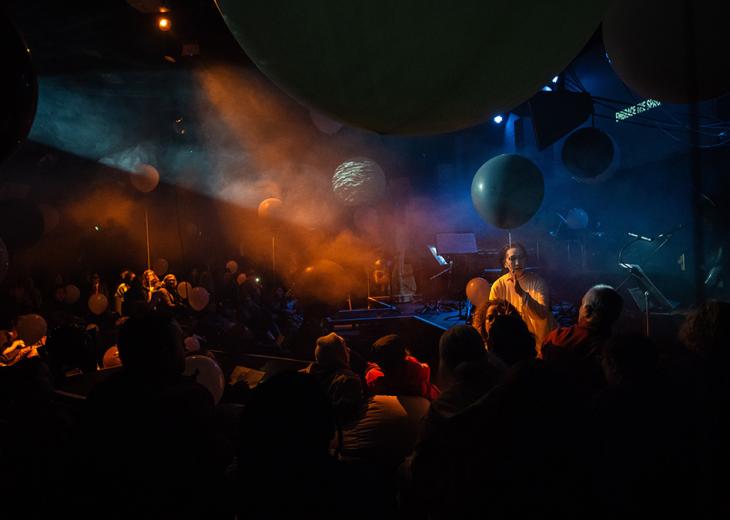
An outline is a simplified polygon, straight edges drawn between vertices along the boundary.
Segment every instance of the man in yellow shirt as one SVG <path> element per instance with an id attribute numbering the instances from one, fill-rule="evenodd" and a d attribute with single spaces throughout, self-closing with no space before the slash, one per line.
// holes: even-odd
<path id="1" fill-rule="evenodd" d="M 514 243 L 505 248 L 501 263 L 508 272 L 492 283 L 489 300 L 501 299 L 507 301 L 515 307 L 535 338 L 537 351 L 539 355 L 543 341 L 551 330 L 556 329 L 556 322 L 551 312 L 547 283 L 537 274 L 526 271 L 527 252 L 522 244 Z"/>

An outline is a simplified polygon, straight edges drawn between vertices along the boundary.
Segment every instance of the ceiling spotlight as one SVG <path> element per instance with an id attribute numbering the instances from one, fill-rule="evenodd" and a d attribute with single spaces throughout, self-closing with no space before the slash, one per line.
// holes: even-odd
<path id="1" fill-rule="evenodd" d="M 501 124 L 502 123 L 504 118 L 503 117 L 502 115 L 496 115 L 493 119 L 494 123 L 499 124 Z"/>
<path id="2" fill-rule="evenodd" d="M 171 22 L 169 18 L 162 16 L 163 17 L 159 17 L 157 21 L 158 29 L 162 31 L 169 31 L 171 28 Z"/>
<path id="3" fill-rule="evenodd" d="M 556 75 L 556 76 L 553 77 L 551 81 L 554 85 L 555 84 L 558 82 L 559 78 L 560 77 Z"/>
<path id="4" fill-rule="evenodd" d="M 542 91 L 548 92 L 551 92 L 552 90 L 552 88 L 551 87 L 546 85 L 546 87 L 545 85 L 542 89 Z"/>

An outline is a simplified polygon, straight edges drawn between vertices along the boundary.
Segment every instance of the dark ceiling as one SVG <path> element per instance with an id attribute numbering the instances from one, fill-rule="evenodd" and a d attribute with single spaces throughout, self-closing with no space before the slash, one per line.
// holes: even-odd
<path id="1" fill-rule="evenodd" d="M 40 75 L 65 74 L 94 71 L 158 69 L 174 65 L 165 56 L 171 57 L 178 62 L 187 63 L 182 51 L 184 44 L 198 44 L 201 56 L 208 60 L 220 60 L 245 65 L 251 63 L 230 34 L 212 0 L 179 0 L 166 2 L 167 16 L 172 22 L 172 30 L 164 32 L 157 29 L 158 12 L 142 12 L 131 5 L 146 4 L 153 6 L 158 2 L 111 0 L 98 1 L 78 0 L 63 2 L 48 0 L 9 0 L 8 11 L 24 34 Z"/>

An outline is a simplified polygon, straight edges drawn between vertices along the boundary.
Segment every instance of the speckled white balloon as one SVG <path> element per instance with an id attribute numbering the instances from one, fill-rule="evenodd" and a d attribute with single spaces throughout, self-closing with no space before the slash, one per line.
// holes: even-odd
<path id="1" fill-rule="evenodd" d="M 382 169 L 375 161 L 364 158 L 354 158 L 341 163 L 336 169 L 332 181 L 333 192 L 346 206 L 359 206 L 371 204 L 381 198 L 386 188 L 386 182 L 385 175 Z"/>

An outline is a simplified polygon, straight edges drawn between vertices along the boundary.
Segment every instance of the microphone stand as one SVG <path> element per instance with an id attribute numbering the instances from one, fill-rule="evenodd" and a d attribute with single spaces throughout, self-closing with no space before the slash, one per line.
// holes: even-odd
<path id="1" fill-rule="evenodd" d="M 659 238 L 662 239 L 658 246 L 651 251 L 642 259 L 641 263 L 644 264 L 670 241 L 675 231 L 684 228 L 684 223 L 669 232 L 661 234 L 649 241 L 653 241 Z M 649 298 L 650 294 L 648 290 L 644 290 L 645 320 L 645 331 L 646 337 L 650 337 L 650 317 Z M 623 267 L 624 265 L 622 258 L 624 251 L 631 245 L 639 241 L 646 239 L 640 235 L 634 234 L 628 234 L 633 238 L 621 248 L 618 255 L 618 260 L 619 266 Z M 630 279 L 634 276 L 633 272 L 629 268 L 629 275 L 616 287 L 616 291 L 620 288 Z"/>

